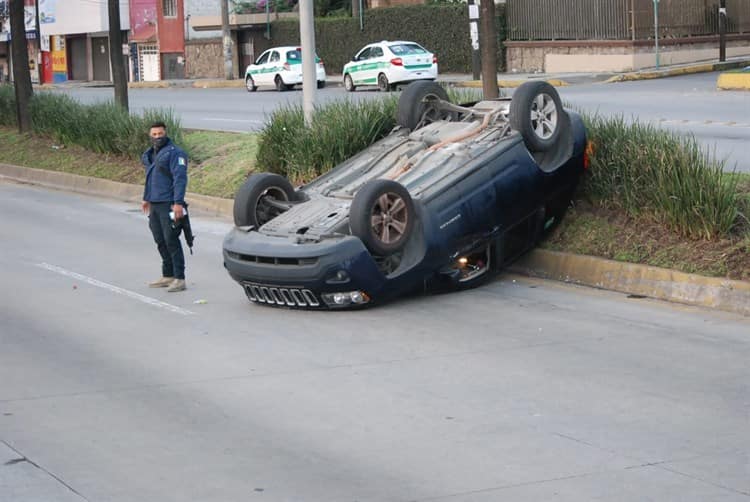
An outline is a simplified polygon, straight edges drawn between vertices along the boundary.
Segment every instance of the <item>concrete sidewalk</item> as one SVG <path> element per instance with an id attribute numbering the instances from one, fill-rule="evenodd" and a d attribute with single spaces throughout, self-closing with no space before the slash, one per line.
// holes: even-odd
<path id="1" fill-rule="evenodd" d="M 750 57 L 739 57 L 721 63 L 717 60 L 658 68 L 652 68 L 639 71 L 599 73 L 584 72 L 578 73 L 499 73 L 497 76 L 499 88 L 514 88 L 529 80 L 544 80 L 556 86 L 563 86 L 596 83 L 607 83 L 662 78 L 689 74 L 740 69 L 750 65 Z M 245 88 L 244 80 L 239 78 L 231 80 L 206 78 L 196 79 L 164 80 L 153 82 L 132 82 L 128 84 L 129 88 Z M 482 81 L 474 79 L 471 74 L 453 73 L 446 73 L 438 75 L 438 82 L 457 87 L 482 88 Z M 112 87 L 111 82 L 87 82 L 74 81 L 57 84 L 44 84 L 38 87 L 44 89 L 86 87 Z M 733 76 L 727 79 L 728 85 L 734 86 L 739 81 L 741 87 L 723 87 L 719 84 L 719 88 L 750 88 L 750 73 L 746 75 L 740 73 L 738 77 Z M 327 86 L 338 87 L 343 85 L 342 74 L 328 74 L 326 82 Z M 719 82 L 724 81 L 720 77 Z"/>
<path id="2" fill-rule="evenodd" d="M 535 249 L 510 268 L 512 272 L 620 292 L 631 295 L 711 308 L 750 316 L 750 282 L 708 277 L 655 267 L 626 263 L 590 256 L 586 256 Z M 106 197 L 136 203 L 140 202 L 142 195 L 142 186 L 71 174 L 4 164 L 0 164 L 0 177 L 17 182 L 37 185 L 49 188 Z M 193 210 L 231 219 L 233 214 L 233 200 L 188 193 L 186 197 Z"/>

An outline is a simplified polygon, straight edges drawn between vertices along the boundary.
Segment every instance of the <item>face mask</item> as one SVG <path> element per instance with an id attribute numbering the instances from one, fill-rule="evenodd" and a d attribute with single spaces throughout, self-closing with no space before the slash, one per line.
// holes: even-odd
<path id="1" fill-rule="evenodd" d="M 153 146 L 157 150 L 161 148 L 165 145 L 167 141 L 167 137 L 160 137 L 158 138 L 151 138 L 151 142 Z"/>

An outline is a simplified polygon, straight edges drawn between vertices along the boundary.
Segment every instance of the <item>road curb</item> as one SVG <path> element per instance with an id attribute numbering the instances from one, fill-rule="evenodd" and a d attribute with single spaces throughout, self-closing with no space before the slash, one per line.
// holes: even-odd
<path id="1" fill-rule="evenodd" d="M 483 84 L 481 80 L 471 80 L 469 81 L 445 81 L 445 83 L 454 87 L 482 88 Z M 523 80 L 498 80 L 497 84 L 499 88 L 516 88 L 526 82 L 537 80 L 537 79 L 527 79 Z M 556 87 L 565 87 L 571 85 L 562 79 L 552 79 L 539 79 L 538 80 L 546 82 Z"/>
<path id="2" fill-rule="evenodd" d="M 4 164 L 0 164 L 0 177 L 23 183 L 31 184 L 59 190 L 65 190 L 78 193 L 107 197 L 129 202 L 141 202 L 143 194 L 143 186 L 130 184 L 68 173 Z M 233 213 L 233 200 L 225 199 L 187 192 L 186 199 L 192 208 L 214 215 L 231 218 Z"/>
<path id="3" fill-rule="evenodd" d="M 750 282 L 708 277 L 651 266 L 627 263 L 590 256 L 572 254 L 541 249 L 536 249 L 512 266 L 511 270 L 525 275 L 560 281 L 678 303 L 711 308 L 750 316 Z"/>
<path id="4" fill-rule="evenodd" d="M 509 269 L 514 272 L 536 277 L 561 281 L 679 303 L 707 307 L 750 316 L 750 282 L 707 277 L 655 267 L 615 261 L 591 256 L 577 255 L 540 249 L 534 249 Z M 0 164 L 0 178 L 6 178 L 14 181 L 91 195 L 107 197 L 130 202 L 141 202 L 143 186 L 66 173 L 4 164 Z M 189 193 L 185 196 L 192 208 L 227 218 L 233 218 L 233 200 Z"/>
<path id="5" fill-rule="evenodd" d="M 750 90 L 750 72 L 731 72 L 720 74 L 717 81 L 717 88 L 721 90 Z"/>
<path id="6" fill-rule="evenodd" d="M 663 78 L 690 74 L 729 70 L 746 66 L 750 63 L 750 59 L 749 60 L 736 61 L 700 64 L 674 68 L 670 68 L 663 70 L 655 70 L 631 72 L 616 75 L 604 81 L 604 83 L 613 83 L 620 82 Z"/>

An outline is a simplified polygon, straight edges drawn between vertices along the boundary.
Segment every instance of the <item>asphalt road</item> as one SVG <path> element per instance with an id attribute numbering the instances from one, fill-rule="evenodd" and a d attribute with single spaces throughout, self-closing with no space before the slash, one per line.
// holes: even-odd
<path id="1" fill-rule="evenodd" d="M 649 123 L 686 135 L 694 135 L 705 151 L 727 161 L 726 170 L 750 171 L 750 159 L 747 154 L 747 145 L 750 141 L 750 93 L 742 91 L 716 91 L 717 73 L 704 73 L 670 78 L 610 84 L 597 83 L 581 84 L 559 89 L 564 100 L 573 106 L 591 112 Z M 190 128 L 233 131 L 255 131 L 261 129 L 270 114 L 281 106 L 292 104 L 301 105 L 302 90 L 279 93 L 269 88 L 250 94 L 244 89 L 212 89 L 172 88 L 168 89 L 131 89 L 129 93 L 132 111 L 141 112 L 146 108 L 163 107 L 172 108 L 180 117 L 184 126 Z M 380 99 L 383 95 L 370 87 L 348 94 L 343 88 L 330 86 L 318 92 L 318 99 L 321 103 L 345 99 Z M 113 90 L 109 88 L 76 88 L 61 90 L 84 102 L 91 102 L 111 99 Z"/>
<path id="2" fill-rule="evenodd" d="M 329 313 L 288 311 L 250 305 L 222 269 L 220 243 L 229 223 L 193 214 L 197 253 L 188 258 L 188 291 L 172 294 L 144 286 L 160 272 L 145 218 L 134 205 L 0 182 L 0 383 L 0 500 L 5 501 L 322 501 L 646 501 L 746 501 L 750 499 L 750 365 L 750 323 L 747 318 L 555 283 L 503 276 L 484 287 L 462 293 L 415 297 L 365 311 Z"/>

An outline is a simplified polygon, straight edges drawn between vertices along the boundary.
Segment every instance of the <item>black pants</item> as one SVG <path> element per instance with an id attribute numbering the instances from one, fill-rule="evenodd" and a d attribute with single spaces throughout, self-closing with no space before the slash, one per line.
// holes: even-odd
<path id="1" fill-rule="evenodd" d="M 152 202 L 149 217 L 149 225 L 160 255 L 162 259 L 162 276 L 167 277 L 173 277 L 179 279 L 185 279 L 184 271 L 185 267 L 184 256 L 180 239 L 179 240 L 180 230 L 173 228 L 173 222 L 170 218 L 171 202 Z"/>

